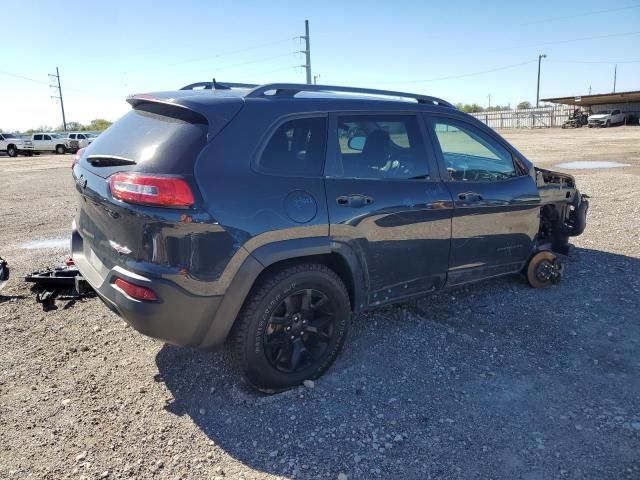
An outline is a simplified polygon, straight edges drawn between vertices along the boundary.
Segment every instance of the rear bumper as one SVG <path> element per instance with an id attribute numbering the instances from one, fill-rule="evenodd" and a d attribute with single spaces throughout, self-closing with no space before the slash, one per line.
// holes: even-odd
<path id="1" fill-rule="evenodd" d="M 225 339 L 221 336 L 216 342 L 203 345 L 212 330 L 214 321 L 223 296 L 197 296 L 189 293 L 171 281 L 130 271 L 119 266 L 108 268 L 93 254 L 73 224 L 71 248 L 74 261 L 82 275 L 106 305 L 140 333 L 173 344 L 184 346 L 214 346 Z M 118 277 L 136 284 L 153 289 L 159 297 L 157 301 L 150 302 L 137 300 L 128 296 L 113 284 Z"/>

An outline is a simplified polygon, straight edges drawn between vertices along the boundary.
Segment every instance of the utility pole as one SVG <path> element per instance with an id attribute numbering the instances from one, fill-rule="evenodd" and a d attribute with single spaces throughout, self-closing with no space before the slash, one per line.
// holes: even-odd
<path id="1" fill-rule="evenodd" d="M 313 83 L 314 85 L 317 84 L 317 79 L 320 78 L 320 74 L 316 75 L 313 75 Z"/>
<path id="2" fill-rule="evenodd" d="M 490 111 L 491 105 L 491 94 L 488 94 L 488 108 Z"/>
<path id="3" fill-rule="evenodd" d="M 312 80 L 311 68 L 310 45 L 309 25 L 309 21 L 305 19 L 305 35 L 299 38 L 305 39 L 306 45 L 305 50 L 299 52 L 305 54 L 306 58 L 305 65 L 301 66 L 306 69 L 306 84 L 311 84 Z"/>
<path id="4" fill-rule="evenodd" d="M 589 94 L 590 96 L 592 92 L 592 88 L 590 84 L 589 89 Z"/>
<path id="5" fill-rule="evenodd" d="M 540 80 L 541 60 L 542 58 L 546 58 L 548 56 L 545 54 L 541 54 L 538 58 L 538 66 L 537 85 L 536 104 L 536 108 L 540 107 L 539 106 L 539 100 Z"/>
<path id="6" fill-rule="evenodd" d="M 58 85 L 50 85 L 50 87 L 58 90 L 58 96 L 52 96 L 51 98 L 59 99 L 61 107 L 62 116 L 63 124 L 63 128 L 66 133 L 67 129 L 66 120 L 64 109 L 63 99 L 61 87 L 60 76 L 58 67 L 56 67 L 56 74 L 49 74 L 50 79 L 56 79 Z"/>
<path id="7" fill-rule="evenodd" d="M 617 73 L 617 63 L 614 68 L 614 74 L 613 89 L 613 93 L 617 92 L 616 91 L 616 87 Z"/>

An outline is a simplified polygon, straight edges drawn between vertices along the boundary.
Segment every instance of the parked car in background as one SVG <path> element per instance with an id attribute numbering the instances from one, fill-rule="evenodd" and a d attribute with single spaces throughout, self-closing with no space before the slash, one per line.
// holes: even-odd
<path id="1" fill-rule="evenodd" d="M 624 124 L 626 116 L 621 110 L 617 109 L 611 110 L 603 110 L 589 116 L 588 119 L 588 128 L 597 127 L 608 127 L 619 124 Z"/>
<path id="2" fill-rule="evenodd" d="M 67 138 L 78 141 L 79 148 L 85 148 L 91 144 L 97 137 L 98 135 L 94 133 L 90 132 L 67 132 L 66 137 Z"/>
<path id="3" fill-rule="evenodd" d="M 57 154 L 72 153 L 76 153 L 79 149 L 78 141 L 67 138 L 60 134 L 45 132 L 31 134 L 31 140 L 35 151 L 39 153 L 54 152 Z"/>
<path id="4" fill-rule="evenodd" d="M 508 274 L 523 273 L 536 289 L 559 282 L 570 249 L 569 238 L 584 232 L 588 202 L 571 175 L 537 168 L 495 131 L 442 99 L 421 95 L 337 86 L 272 84 L 236 90 L 210 81 L 207 90 L 194 91 L 196 84 L 179 91 L 132 96 L 128 100 L 133 108 L 76 157 L 72 171 L 78 203 L 72 231 L 72 256 L 83 276 L 107 305 L 141 333 L 175 344 L 208 348 L 227 342 L 238 369 L 253 386 L 271 391 L 295 386 L 326 372 L 341 350 L 352 314 L 413 298 L 433 291 Z"/>
<path id="5" fill-rule="evenodd" d="M 33 144 L 31 140 L 22 137 L 16 134 L 6 133 L 0 133 L 0 151 L 6 152 L 8 156 L 15 157 L 20 154 L 28 156 L 32 156 L 34 149 Z"/>

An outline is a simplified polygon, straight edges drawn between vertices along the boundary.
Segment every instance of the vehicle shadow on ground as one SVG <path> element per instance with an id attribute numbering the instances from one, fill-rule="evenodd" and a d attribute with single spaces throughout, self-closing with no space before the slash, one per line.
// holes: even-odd
<path id="1" fill-rule="evenodd" d="M 401 478 L 425 478 L 429 474 L 444 478 L 458 478 L 460 473 L 449 466 L 464 462 L 492 477 L 515 478 L 532 474 L 532 478 L 556 476 L 561 464 L 590 455 L 586 445 L 596 442 L 602 453 L 601 462 L 621 462 L 620 442 L 629 441 L 613 432 L 595 434 L 586 427 L 582 432 L 547 419 L 541 412 L 582 410 L 585 387 L 596 404 L 600 396 L 615 404 L 640 395 L 640 382 L 629 380 L 629 375 L 637 374 L 638 343 L 627 338 L 640 338 L 640 326 L 632 321 L 639 306 L 640 259 L 587 249 L 575 249 L 562 284 L 547 289 L 533 290 L 517 277 L 508 277 L 434 294 L 419 301 L 366 314 L 354 320 L 349 340 L 336 364 L 311 390 L 302 387 L 272 396 L 260 394 L 243 385 L 221 352 L 203 352 L 166 345 L 157 353 L 158 381 L 164 383 L 174 397 L 164 408 L 177 416 L 187 415 L 220 448 L 249 467 L 273 474 L 303 478 L 334 478 L 341 471 L 360 479 L 395 472 Z M 560 453 L 531 469 L 536 457 L 526 458 L 530 440 L 527 432 L 543 432 L 546 448 Z M 625 336 L 609 338 L 601 332 L 624 332 Z"/>

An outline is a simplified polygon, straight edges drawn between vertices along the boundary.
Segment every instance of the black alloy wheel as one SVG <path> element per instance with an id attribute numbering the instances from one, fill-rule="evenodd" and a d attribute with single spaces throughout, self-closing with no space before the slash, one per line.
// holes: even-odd
<path id="1" fill-rule="evenodd" d="M 235 365 L 246 380 L 261 391 L 272 393 L 299 385 L 305 380 L 318 378 L 333 364 L 344 344 L 351 315 L 351 304 L 349 294 L 341 278 L 328 266 L 315 263 L 301 263 L 266 273 L 252 289 L 229 334 L 228 346 Z"/>
<path id="2" fill-rule="evenodd" d="M 264 333 L 263 345 L 267 359 L 274 368 L 283 373 L 297 373 L 307 368 L 324 356 L 336 330 L 335 326 L 336 314 L 327 296 L 318 290 L 310 289 L 305 289 L 291 294 L 284 298 L 274 311 L 268 321 Z"/>

